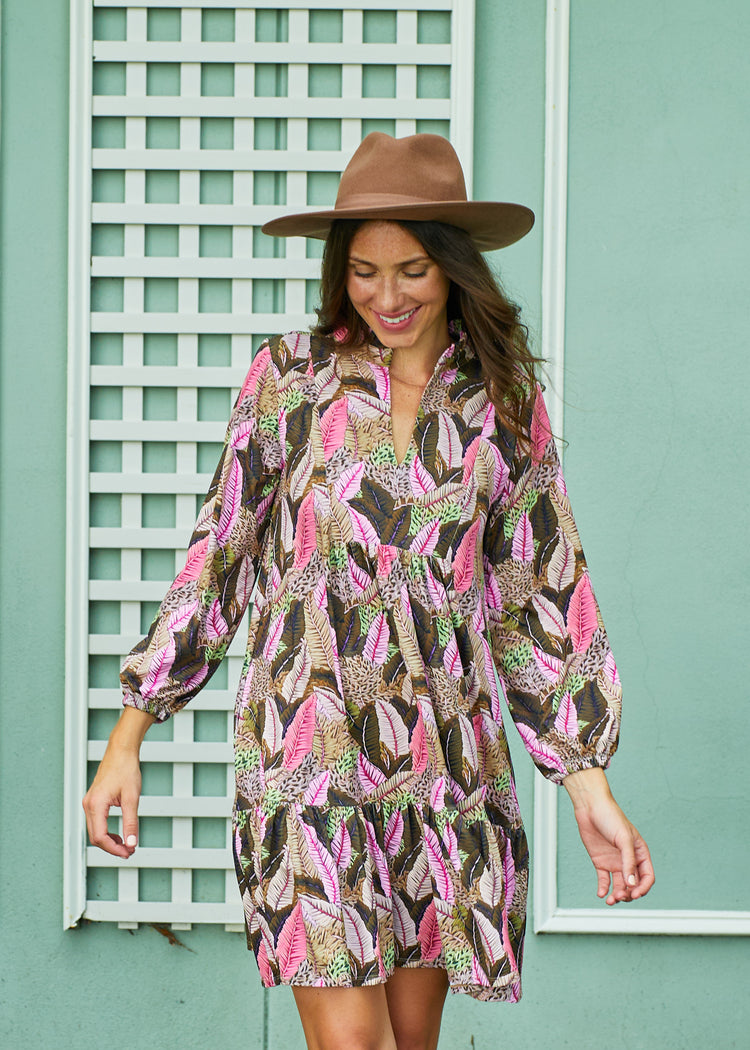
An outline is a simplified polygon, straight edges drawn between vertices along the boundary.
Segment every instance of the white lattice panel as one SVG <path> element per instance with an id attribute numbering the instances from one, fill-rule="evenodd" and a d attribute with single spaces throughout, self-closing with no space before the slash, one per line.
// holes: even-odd
<path id="1" fill-rule="evenodd" d="M 144 777 L 139 848 L 128 863 L 85 846 L 79 799 L 101 753 L 121 707 L 117 671 L 123 655 L 145 632 L 163 592 L 181 566 L 200 498 L 208 486 L 234 397 L 255 349 L 265 335 L 309 324 L 317 298 L 319 245 L 265 238 L 258 229 L 266 220 L 292 210 L 332 205 L 340 171 L 365 134 L 379 129 L 399 136 L 429 130 L 451 137 L 470 176 L 474 13 L 472 0 L 413 0 L 406 6 L 366 0 L 345 9 L 338 3 L 232 6 L 222 0 L 142 2 L 137 6 L 115 0 L 73 0 L 71 7 L 71 161 L 68 626 L 65 918 L 68 926 L 83 916 L 122 924 L 220 922 L 236 929 L 242 914 L 228 844 L 232 773 L 232 707 L 242 656 L 242 627 L 227 659 L 197 701 L 173 720 L 150 731 L 142 749 Z"/>

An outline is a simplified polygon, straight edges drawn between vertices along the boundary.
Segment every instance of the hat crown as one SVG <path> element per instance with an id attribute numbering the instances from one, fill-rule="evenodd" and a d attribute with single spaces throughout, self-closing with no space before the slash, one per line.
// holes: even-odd
<path id="1" fill-rule="evenodd" d="M 441 136 L 423 133 L 396 139 L 381 132 L 373 132 L 366 136 L 352 157 L 341 178 L 335 206 L 336 210 L 368 206 L 467 201 L 467 196 L 464 176 L 459 159 L 452 145 Z"/>

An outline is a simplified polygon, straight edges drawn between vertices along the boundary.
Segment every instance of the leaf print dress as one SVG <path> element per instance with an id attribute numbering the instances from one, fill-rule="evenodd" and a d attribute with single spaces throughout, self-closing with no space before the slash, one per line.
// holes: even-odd
<path id="1" fill-rule="evenodd" d="M 124 701 L 165 720 L 194 696 L 218 665 L 254 591 L 248 642 L 235 713 L 236 799 L 233 814 L 235 860 L 249 939 L 265 985 L 359 986 L 382 982 L 399 966 L 443 967 L 453 989 L 483 1000 L 518 1000 L 529 862 L 501 713 L 502 694 L 528 751 L 545 776 L 558 783 L 569 772 L 607 763 L 616 745 L 621 701 L 618 675 L 596 605 L 540 390 L 529 401 L 526 448 L 498 423 L 475 355 L 462 335 L 443 353 L 425 390 L 404 462 L 397 464 L 392 437 L 388 367 L 391 351 L 376 345 L 338 356 L 334 341 L 294 332 L 269 341 L 256 353 L 231 418 L 221 459 L 192 538 L 185 567 L 171 586 L 147 637 L 133 650 L 123 666 Z"/>

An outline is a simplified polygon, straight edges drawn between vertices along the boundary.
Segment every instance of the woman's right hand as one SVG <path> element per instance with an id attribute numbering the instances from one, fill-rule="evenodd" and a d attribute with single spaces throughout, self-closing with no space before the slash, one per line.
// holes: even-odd
<path id="1" fill-rule="evenodd" d="M 82 802 L 86 817 L 88 833 L 91 843 L 109 853 L 126 859 L 133 855 L 138 841 L 138 820 L 137 813 L 141 787 L 141 775 L 139 759 L 140 745 L 147 730 L 155 720 L 151 715 L 131 707 L 126 707 L 110 736 L 108 745 L 93 781 Z M 122 809 L 122 836 L 109 832 L 107 825 L 109 812 L 112 805 Z"/>

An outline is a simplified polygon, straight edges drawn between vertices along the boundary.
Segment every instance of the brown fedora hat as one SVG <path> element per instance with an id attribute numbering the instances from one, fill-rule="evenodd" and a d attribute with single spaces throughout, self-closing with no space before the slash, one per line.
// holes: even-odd
<path id="1" fill-rule="evenodd" d="M 482 252 L 504 247 L 522 238 L 534 224 L 534 212 L 520 204 L 467 200 L 464 177 L 458 156 L 448 140 L 438 135 L 424 133 L 396 139 L 382 132 L 372 132 L 362 141 L 342 174 L 334 209 L 299 213 L 271 220 L 262 227 L 262 232 L 274 236 L 303 236 L 326 239 L 334 219 L 437 220 L 466 230 Z"/>

